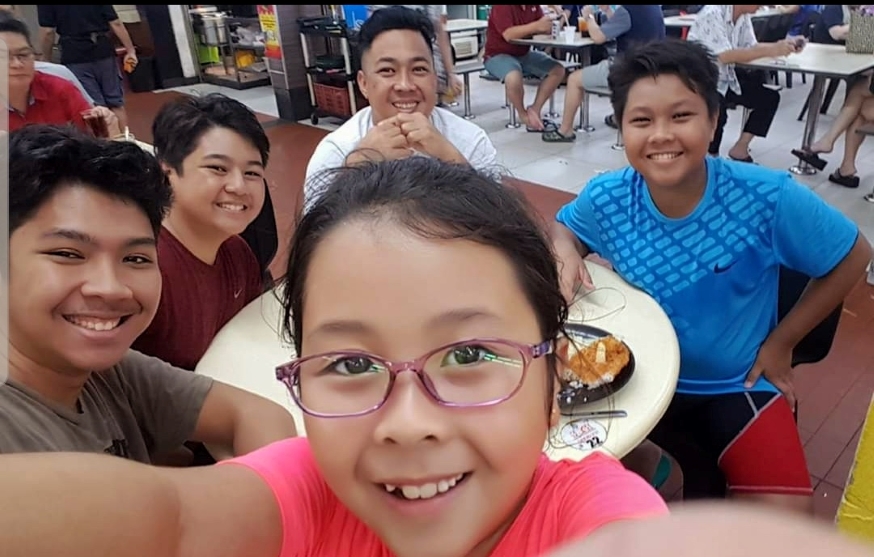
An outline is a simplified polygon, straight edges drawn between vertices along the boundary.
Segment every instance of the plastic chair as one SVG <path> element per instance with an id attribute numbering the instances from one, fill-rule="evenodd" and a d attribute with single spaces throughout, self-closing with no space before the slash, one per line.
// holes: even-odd
<path id="1" fill-rule="evenodd" d="M 799 365 L 819 362 L 827 356 L 833 343 L 843 307 L 842 302 L 832 312 L 798 343 L 793 351 L 792 364 L 793 368 Z M 811 279 L 803 274 L 785 267 L 781 267 L 778 301 L 778 321 L 781 321 L 798 301 L 809 283 Z"/>

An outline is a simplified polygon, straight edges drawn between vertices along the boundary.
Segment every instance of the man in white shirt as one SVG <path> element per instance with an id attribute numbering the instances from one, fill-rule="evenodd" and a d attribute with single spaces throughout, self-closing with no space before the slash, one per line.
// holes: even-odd
<path id="1" fill-rule="evenodd" d="M 371 105 L 359 111 L 339 128 L 322 139 L 309 161 L 304 189 L 305 207 L 309 207 L 318 195 L 322 185 L 319 175 L 325 170 L 372 159 L 397 159 L 415 155 L 435 157 L 448 162 L 467 163 L 478 169 L 490 170 L 496 167 L 496 150 L 483 129 L 446 110 L 437 108 L 437 83 L 432 48 L 435 28 L 427 16 L 419 11 L 400 6 L 379 9 L 362 25 L 359 35 L 361 68 L 357 76 L 358 86 Z"/>
<path id="2" fill-rule="evenodd" d="M 709 149 L 711 155 L 718 156 L 729 105 L 747 106 L 751 111 L 738 140 L 727 152 L 731 159 L 747 162 L 754 162 L 749 153 L 749 145 L 754 137 L 766 137 L 780 102 L 779 93 L 765 86 L 762 74 L 737 69 L 735 65 L 764 57 L 781 57 L 800 50 L 804 43 L 793 40 L 783 40 L 773 43 L 759 43 L 755 36 L 750 16 L 762 6 L 756 5 L 706 5 L 699 11 L 687 37 L 704 45 L 716 56 L 719 68 L 718 90 L 722 99 L 717 128 Z"/>

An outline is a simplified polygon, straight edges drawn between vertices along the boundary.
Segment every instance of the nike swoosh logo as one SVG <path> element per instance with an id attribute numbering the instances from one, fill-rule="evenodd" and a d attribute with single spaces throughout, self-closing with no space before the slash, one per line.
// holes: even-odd
<path id="1" fill-rule="evenodd" d="M 242 288 L 237 290 L 234 293 L 234 297 L 235 299 L 239 298 L 239 297 L 242 292 Z"/>
<path id="2" fill-rule="evenodd" d="M 714 267 L 714 272 L 718 274 L 723 273 L 730 269 L 736 263 L 736 259 L 735 261 L 731 261 L 728 265 L 724 266 L 721 266 L 717 263 Z"/>

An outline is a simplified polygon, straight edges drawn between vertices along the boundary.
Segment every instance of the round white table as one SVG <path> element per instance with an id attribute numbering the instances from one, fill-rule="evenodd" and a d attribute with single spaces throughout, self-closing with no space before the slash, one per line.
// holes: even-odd
<path id="1" fill-rule="evenodd" d="M 586 262 L 597 288 L 578 302 L 571 310 L 570 319 L 609 331 L 627 343 L 635 356 L 635 369 L 628 383 L 608 398 L 587 405 L 587 411 L 624 410 L 628 416 L 599 419 L 586 419 L 562 417 L 560 423 L 552 429 L 544 451 L 553 459 L 569 458 L 578 460 L 596 450 L 605 451 L 619 458 L 623 457 L 643 440 L 663 415 L 675 391 L 680 363 L 678 342 L 670 320 L 654 299 L 629 285 L 613 272 L 599 265 Z M 255 300 L 237 314 L 217 335 L 196 368 L 196 372 L 263 396 L 284 406 L 294 415 L 300 435 L 305 435 L 303 417 L 284 385 L 275 378 L 275 367 L 292 359 L 295 350 L 280 338 L 281 309 L 275 291 L 270 291 Z"/>

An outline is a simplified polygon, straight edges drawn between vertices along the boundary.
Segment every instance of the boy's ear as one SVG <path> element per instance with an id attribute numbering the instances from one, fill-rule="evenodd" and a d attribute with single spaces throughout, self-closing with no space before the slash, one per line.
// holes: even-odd
<path id="1" fill-rule="evenodd" d="M 712 142 L 715 137 L 716 132 L 718 127 L 719 111 L 718 109 L 710 118 L 711 130 L 711 136 L 710 141 Z"/>

